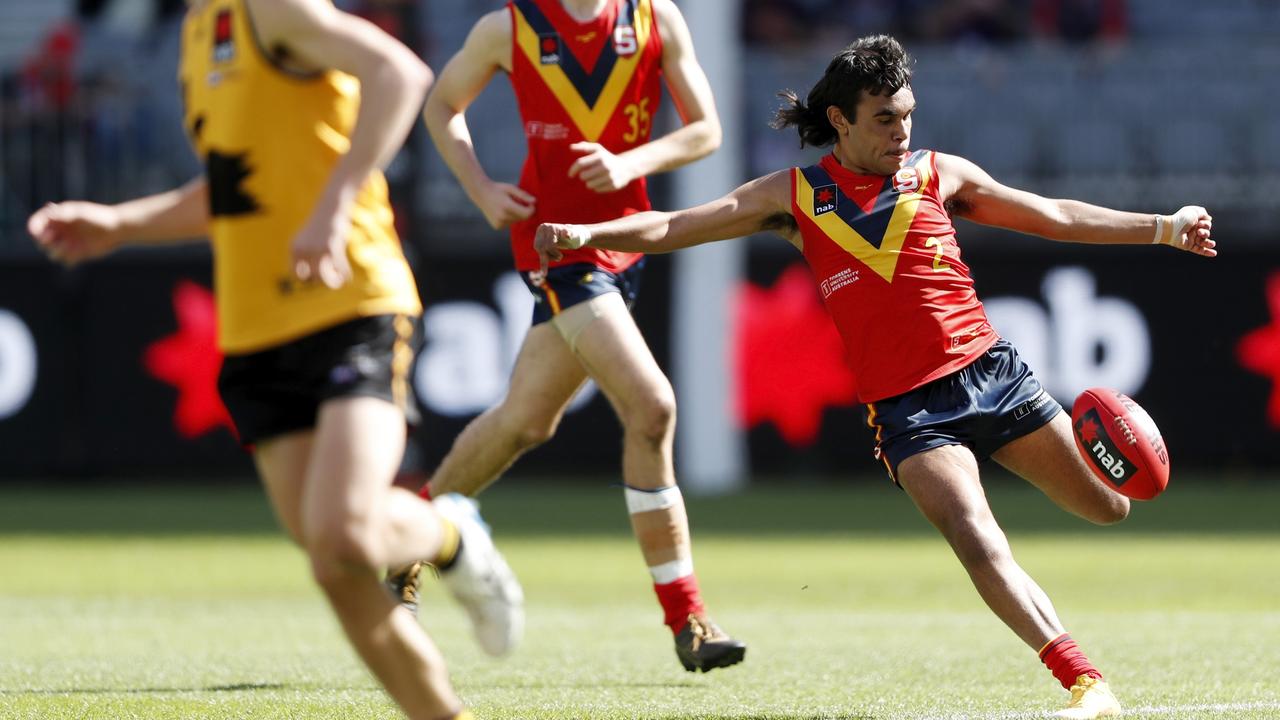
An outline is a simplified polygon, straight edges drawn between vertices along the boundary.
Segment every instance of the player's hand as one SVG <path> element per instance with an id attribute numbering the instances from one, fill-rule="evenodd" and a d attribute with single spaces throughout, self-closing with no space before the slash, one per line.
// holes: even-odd
<path id="1" fill-rule="evenodd" d="M 579 142 L 570 145 L 569 149 L 574 152 L 585 153 L 571 165 L 568 174 L 570 178 L 579 177 L 588 188 L 598 193 L 606 193 L 618 191 L 637 179 L 638 175 L 627 161 L 621 157 L 612 153 L 599 144 L 590 142 Z"/>
<path id="2" fill-rule="evenodd" d="M 545 277 L 550 262 L 555 262 L 561 260 L 563 256 L 561 249 L 577 249 L 586 245 L 590 239 L 590 234 L 585 227 L 578 225 L 543 223 L 537 228 L 534 241 L 534 248 L 539 257 L 541 274 Z"/>
<path id="3" fill-rule="evenodd" d="M 332 289 L 340 288 L 351 279 L 352 273 L 347 254 L 347 235 L 350 230 L 349 213 L 344 209 L 335 209 L 333 204 L 322 201 L 293 239 L 291 246 L 292 273 L 302 282 L 317 281 Z"/>
<path id="4" fill-rule="evenodd" d="M 1211 238 L 1212 218 L 1204 208 L 1199 206 L 1185 206 L 1172 215 L 1158 216 L 1155 242 L 1166 244 L 1179 249 L 1207 257 L 1216 257 L 1216 242 Z"/>
<path id="5" fill-rule="evenodd" d="M 80 201 L 49 203 L 31 215 L 27 223 L 27 230 L 37 244 L 51 259 L 69 266 L 107 254 L 122 244 L 121 221 L 118 211 L 112 206 Z"/>
<path id="6" fill-rule="evenodd" d="M 534 212 L 536 200 L 534 196 L 515 185 L 505 183 L 491 182 L 483 190 L 477 204 L 491 227 L 495 229 L 503 229 L 519 221 L 529 218 Z"/>

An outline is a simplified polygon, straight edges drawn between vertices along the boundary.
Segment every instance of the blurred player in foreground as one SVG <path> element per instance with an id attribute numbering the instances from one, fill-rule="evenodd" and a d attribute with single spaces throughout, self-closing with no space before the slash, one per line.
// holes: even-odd
<path id="1" fill-rule="evenodd" d="M 519 352 L 505 399 L 466 427 L 433 475 L 425 492 L 477 494 L 501 475 L 519 456 L 552 437 L 571 399 L 588 378 L 594 379 L 611 403 L 623 427 L 623 477 L 626 506 L 680 661 L 688 671 L 705 671 L 741 662 L 746 648 L 708 619 L 695 576 L 685 506 L 673 472 L 674 394 L 631 317 L 643 256 L 590 248 L 570 252 L 541 272 L 532 241 L 539 222 L 596 222 L 650 209 L 644 177 L 681 166 L 711 153 L 720 144 L 720 128 L 707 78 L 697 62 L 686 23 L 671 0 L 516 0 L 478 20 L 462 48 L 445 66 L 426 104 L 425 121 L 442 156 L 493 228 L 510 227 L 515 263 L 536 299 L 532 325 Z M 511 78 L 529 147 L 519 187 L 492 180 L 478 163 L 464 113 L 472 101 L 500 70 Z M 685 125 L 658 139 L 649 139 L 660 100 L 660 76 L 664 78 Z M 416 567 L 388 578 L 413 603 Z"/>
<path id="2" fill-rule="evenodd" d="M 967 159 L 909 147 L 913 110 L 910 59 L 894 38 L 876 36 L 860 39 L 838 54 L 803 102 L 792 92 L 775 125 L 797 127 L 803 144 L 836 146 L 818 165 L 780 171 L 747 183 L 719 200 L 675 213 L 647 212 L 596 225 L 542 225 L 535 246 L 552 263 L 568 248 L 594 247 L 624 251 L 664 252 L 770 229 L 782 235 L 804 254 L 844 343 L 877 442 L 875 455 L 951 545 L 987 605 L 1039 656 L 1072 697 L 1059 717 L 1081 719 L 1118 715 L 1121 707 L 1098 671 L 1064 629 L 1044 591 L 1018 566 L 987 502 L 979 478 L 978 461 L 991 457 L 1037 487 L 1063 509 L 1101 525 L 1125 519 L 1130 502 L 1098 481 L 1075 450 L 1068 417 L 988 322 L 956 243 L 952 216 L 1058 240 L 1110 244 L 1165 244 L 1208 257 L 1216 255 L 1209 215 L 1200 207 L 1184 207 L 1172 216 L 1121 212 L 1074 201 L 1049 199 L 1001 185 Z"/>
<path id="3" fill-rule="evenodd" d="M 226 355 L 218 386 L 242 441 L 250 448 L 279 521 L 310 558 L 312 571 L 356 650 L 396 703 L 414 720 L 470 717 L 451 686 L 443 659 L 414 617 L 387 595 L 377 576 L 385 567 L 430 557 L 451 587 L 489 624 L 477 627 L 486 650 L 501 652 L 512 644 L 522 621 L 520 588 L 483 529 L 456 506 L 436 506 L 390 485 L 402 453 L 409 393 L 406 377 L 413 358 L 412 318 L 421 312 L 418 294 L 396 235 L 381 168 L 393 157 L 414 122 L 433 75 L 413 53 L 372 25 L 335 9 L 327 0 L 211 0 L 191 2 L 183 29 L 180 77 L 184 93 L 186 130 L 206 172 L 179 189 L 113 206 L 73 201 L 44 207 L 29 219 L 29 232 L 52 258 L 70 264 L 103 255 L 126 243 L 154 244 L 207 235 L 213 243 L 220 346 Z"/>

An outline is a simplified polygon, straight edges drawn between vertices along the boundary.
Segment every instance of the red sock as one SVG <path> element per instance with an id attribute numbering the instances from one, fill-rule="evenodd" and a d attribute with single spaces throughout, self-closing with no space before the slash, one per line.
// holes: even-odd
<path id="1" fill-rule="evenodd" d="M 1039 657 L 1065 689 L 1070 689 L 1080 675 L 1086 675 L 1100 680 L 1104 677 L 1092 664 L 1068 633 L 1064 633 L 1046 644 L 1040 651 Z"/>
<path id="2" fill-rule="evenodd" d="M 663 584 L 654 583 L 654 588 L 665 614 L 664 623 L 676 634 L 687 624 L 689 614 L 702 614 L 705 609 L 700 597 L 696 576 L 688 575 L 669 583 Z"/>

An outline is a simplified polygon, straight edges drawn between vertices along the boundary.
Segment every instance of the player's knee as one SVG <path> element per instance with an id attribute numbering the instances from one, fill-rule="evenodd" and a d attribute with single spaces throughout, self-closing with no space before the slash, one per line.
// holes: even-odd
<path id="1" fill-rule="evenodd" d="M 354 576 L 375 572 L 381 567 L 371 533 L 365 532 L 357 523 L 350 523 L 343 526 L 316 530 L 309 534 L 306 546 L 314 578 L 320 586 L 327 587 L 345 582 Z"/>
<path id="2" fill-rule="evenodd" d="M 558 424 L 556 420 L 548 421 L 543 418 L 528 416 L 517 416 L 509 426 L 509 433 L 518 450 L 523 451 L 536 447 L 550 440 L 555 434 Z"/>
<path id="3" fill-rule="evenodd" d="M 940 528 L 960 561 L 966 568 L 975 569 L 996 567 L 1012 558 L 1006 538 L 989 514 L 972 516 L 968 515 L 956 518 Z"/>
<path id="4" fill-rule="evenodd" d="M 1118 523 L 1126 519 L 1130 511 L 1130 502 L 1128 498 L 1117 493 L 1111 492 L 1104 501 L 1095 508 L 1088 518 L 1092 522 L 1099 525 L 1109 525 Z"/>
<path id="5" fill-rule="evenodd" d="M 637 435 L 653 445 L 663 444 L 669 440 L 674 430 L 676 411 L 675 395 L 668 384 L 661 389 L 652 393 L 641 401 L 630 411 L 629 416 L 625 421 L 627 432 Z"/>

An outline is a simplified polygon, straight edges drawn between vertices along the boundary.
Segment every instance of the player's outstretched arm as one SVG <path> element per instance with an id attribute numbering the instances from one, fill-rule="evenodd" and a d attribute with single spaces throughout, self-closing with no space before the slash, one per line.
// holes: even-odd
<path id="1" fill-rule="evenodd" d="M 477 157 L 464 113 L 499 69 L 511 71 L 512 21 L 508 10 L 498 10 L 483 16 L 471 30 L 461 50 L 450 59 L 441 72 L 426 102 L 424 121 L 440 154 L 470 198 L 494 229 L 501 229 L 530 216 L 534 210 L 535 198 L 517 186 L 492 180 L 484 170 Z"/>
<path id="2" fill-rule="evenodd" d="M 671 0 L 653 0 L 652 4 L 659 33 L 663 39 L 662 72 L 683 124 L 681 128 L 615 156 L 598 143 L 586 142 L 575 143 L 570 149 L 584 154 L 570 167 L 569 176 L 579 178 L 592 190 L 602 193 L 618 191 L 638 178 L 675 169 L 706 156 L 721 145 L 722 132 L 709 81 L 697 60 L 690 32 L 681 13 Z M 637 126 L 651 122 L 642 112 L 637 114 Z"/>
<path id="3" fill-rule="evenodd" d="M 48 204 L 32 214 L 27 223 L 27 230 L 40 248 L 54 260 L 69 265 L 103 256 L 128 243 L 159 244 L 206 236 L 209 221 L 207 187 L 203 177 L 199 177 L 178 188 L 167 192 L 114 205 L 75 201 Z"/>
<path id="4" fill-rule="evenodd" d="M 1102 244 L 1164 244 L 1207 257 L 1216 257 L 1216 242 L 1211 238 L 1212 218 L 1202 206 L 1186 206 L 1171 215 L 1125 212 L 1073 200 L 1048 198 L 1002 185 L 975 164 L 958 156 L 939 154 L 937 160 L 943 183 L 943 197 L 952 204 L 957 215 L 982 224 L 1000 227 L 1055 240 Z"/>
<path id="5" fill-rule="evenodd" d="M 545 271 L 549 262 L 561 259 L 561 249 L 575 249 L 588 245 L 604 249 L 630 252 L 663 253 L 710 242 L 744 236 L 764 230 L 775 230 L 796 244 L 794 222 L 790 213 L 790 171 L 781 171 L 752 181 L 716 200 L 691 208 L 674 212 L 641 212 L 603 223 L 580 225 L 544 223 L 536 230 L 535 245 Z"/>
<path id="6" fill-rule="evenodd" d="M 259 42 L 265 47 L 285 47 L 291 60 L 314 70 L 340 70 L 360 80 L 361 100 L 349 148 L 334 168 L 316 207 L 293 241 L 294 271 L 303 280 L 316 277 L 330 287 L 338 287 L 351 277 L 345 251 L 351 205 L 372 172 L 388 164 L 403 143 L 416 118 L 432 80 L 431 70 L 410 50 L 367 20 L 338 10 L 327 0 L 248 0 Z"/>

